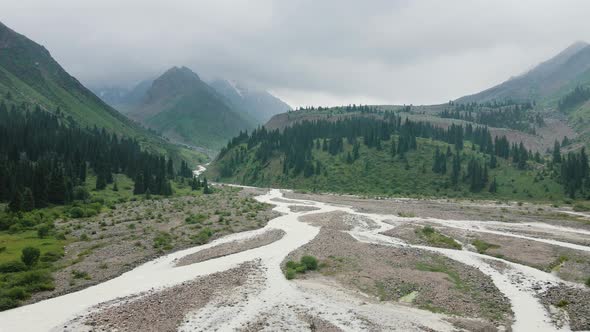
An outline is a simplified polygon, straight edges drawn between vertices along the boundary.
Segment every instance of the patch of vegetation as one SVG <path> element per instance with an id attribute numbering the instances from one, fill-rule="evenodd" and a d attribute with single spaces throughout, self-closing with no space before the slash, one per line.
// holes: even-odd
<path id="1" fill-rule="evenodd" d="M 173 240 L 172 236 L 170 233 L 164 232 L 159 232 L 154 238 L 153 240 L 154 244 L 153 243 L 154 248 L 162 250 L 169 250 L 173 248 L 172 244 Z"/>
<path id="2" fill-rule="evenodd" d="M 588 277 L 585 282 L 585 285 L 588 287 L 590 287 L 590 277 Z"/>
<path id="3" fill-rule="evenodd" d="M 454 249 L 460 250 L 463 247 L 453 239 L 449 237 L 442 234 L 435 229 L 431 226 L 428 225 L 416 230 L 416 234 L 427 241 L 430 246 Z"/>
<path id="4" fill-rule="evenodd" d="M 451 281 L 455 286 L 455 288 L 461 290 L 465 290 L 469 288 L 463 280 L 462 280 L 457 271 L 454 270 L 445 264 L 441 262 L 436 262 L 430 263 L 420 262 L 416 264 L 416 269 L 420 271 L 433 272 L 443 273 L 448 276 L 447 280 Z"/>
<path id="5" fill-rule="evenodd" d="M 72 272 L 71 272 L 74 279 L 81 279 L 90 280 L 91 278 L 90 276 L 86 271 L 72 270 Z"/>
<path id="6" fill-rule="evenodd" d="M 569 301 L 563 299 L 561 300 L 557 303 L 554 305 L 559 308 L 563 308 L 569 305 Z"/>
<path id="7" fill-rule="evenodd" d="M 555 270 L 560 268 L 563 263 L 569 261 L 569 257 L 565 255 L 561 255 L 547 267 L 549 271 Z"/>
<path id="8" fill-rule="evenodd" d="M 213 231 L 209 228 L 207 227 L 199 231 L 199 233 L 193 236 L 192 237 L 193 242 L 200 245 L 208 243 L 210 239 L 213 234 Z"/>
<path id="9" fill-rule="evenodd" d="M 582 202 L 578 202 L 573 205 L 573 210 L 579 212 L 583 212 L 590 211 L 590 204 Z"/>
<path id="10" fill-rule="evenodd" d="M 285 275 L 288 280 L 293 279 L 298 273 L 302 274 L 308 271 L 314 271 L 318 269 L 318 261 L 316 257 L 307 255 L 300 258 L 300 262 L 291 261 L 291 260 L 286 263 L 286 268 Z"/>
<path id="11" fill-rule="evenodd" d="M 207 220 L 208 216 L 204 214 L 200 213 L 196 214 L 192 214 L 187 217 L 186 216 L 185 222 L 188 224 L 199 224 L 206 220 Z"/>
<path id="12" fill-rule="evenodd" d="M 500 248 L 500 246 L 499 245 L 486 242 L 480 239 L 477 239 L 472 241 L 472 245 L 476 248 L 477 252 L 481 254 L 485 254 L 487 250 Z"/>

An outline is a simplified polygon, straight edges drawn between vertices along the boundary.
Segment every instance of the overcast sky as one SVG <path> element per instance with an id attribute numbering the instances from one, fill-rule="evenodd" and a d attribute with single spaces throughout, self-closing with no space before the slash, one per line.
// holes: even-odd
<path id="1" fill-rule="evenodd" d="M 186 0 L 0 0 L 0 20 L 13 29 L 44 45 L 69 72 L 87 85 L 131 85 L 146 78 L 157 76 L 173 65 L 186 65 L 205 78 L 222 77 L 250 83 L 270 90 L 293 106 L 362 103 L 396 103 L 417 104 L 440 103 L 490 87 L 530 68 L 578 40 L 590 41 L 590 1 L 498 0 L 417 1 L 277 0 L 214 0 L 208 1 Z"/>

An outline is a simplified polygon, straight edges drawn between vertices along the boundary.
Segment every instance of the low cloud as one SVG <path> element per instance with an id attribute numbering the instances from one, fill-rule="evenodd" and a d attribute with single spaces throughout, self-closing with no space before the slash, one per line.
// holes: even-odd
<path id="1" fill-rule="evenodd" d="M 558 1 L 482 1 L 474 0 L 438 1 L 380 1 L 242 0 L 190 1 L 112 0 L 2 1 L 0 20 L 17 31 L 46 46 L 70 73 L 89 85 L 131 85 L 146 78 L 157 75 L 174 65 L 186 65 L 204 77 L 222 77 L 240 80 L 269 89 L 293 105 L 327 105 L 355 103 L 391 103 L 422 104 L 443 102 L 483 89 L 524 71 L 578 40 L 590 40 L 589 2 L 584 0 Z"/>

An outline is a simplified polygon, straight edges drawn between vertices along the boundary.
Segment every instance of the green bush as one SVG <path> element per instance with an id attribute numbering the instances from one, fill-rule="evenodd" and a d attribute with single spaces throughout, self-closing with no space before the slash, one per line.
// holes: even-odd
<path id="1" fill-rule="evenodd" d="M 165 232 L 159 232 L 154 238 L 154 248 L 159 249 L 167 250 L 172 249 L 172 237 L 169 233 Z"/>
<path id="2" fill-rule="evenodd" d="M 21 260 L 27 267 L 31 267 L 36 264 L 39 259 L 40 255 L 40 251 L 38 248 L 30 247 L 26 247 L 22 249 Z"/>
<path id="3" fill-rule="evenodd" d="M 301 258 L 299 263 L 291 260 L 286 263 L 285 275 L 289 280 L 294 278 L 297 273 L 304 273 L 308 271 L 318 270 L 318 259 L 312 256 L 306 255 Z"/>
<path id="4" fill-rule="evenodd" d="M 69 210 L 69 214 L 71 218 L 81 218 L 85 217 L 85 213 L 83 209 L 80 207 L 74 207 Z"/>
<path id="5" fill-rule="evenodd" d="M 44 262 L 54 262 L 59 260 L 63 255 L 62 253 L 53 251 L 47 251 L 49 252 L 45 252 L 40 258 L 41 261 Z"/>
<path id="6" fill-rule="evenodd" d="M 294 279 L 296 275 L 296 271 L 295 270 L 291 268 L 287 268 L 285 274 L 286 278 L 289 280 Z"/>
<path id="7" fill-rule="evenodd" d="M 90 194 L 87 189 L 83 186 L 75 186 L 73 190 L 73 196 L 75 200 L 80 200 L 85 201 L 89 199 L 90 198 Z"/>
<path id="8" fill-rule="evenodd" d="M 3 295 L 4 294 L 0 294 L 0 311 L 2 311 L 14 308 L 18 306 L 18 301 Z"/>
<path id="9" fill-rule="evenodd" d="M 302 262 L 300 263 L 306 267 L 306 270 L 316 270 L 318 266 L 318 262 L 316 258 L 312 256 L 303 256 L 300 261 Z"/>
<path id="10" fill-rule="evenodd" d="M 49 290 L 53 290 L 54 288 L 53 279 L 50 273 L 46 270 L 35 270 L 33 271 L 28 271 L 19 273 L 14 275 L 8 283 L 8 287 L 13 287 L 20 286 L 25 288 L 29 292 L 35 292 Z"/>
<path id="11" fill-rule="evenodd" d="M 293 269 L 293 270 L 297 268 L 300 265 L 296 262 L 292 261 L 289 261 L 286 263 L 286 267 L 289 269 Z"/>
<path id="12" fill-rule="evenodd" d="M 0 273 L 10 273 L 19 272 L 27 270 L 27 266 L 21 261 L 11 261 L 0 264 Z"/>
<path id="13" fill-rule="evenodd" d="M 194 242 L 196 242 L 198 244 L 205 244 L 209 242 L 210 238 L 213 234 L 213 232 L 210 228 L 206 227 L 207 228 L 202 229 L 197 235 L 193 237 Z"/>
<path id="14" fill-rule="evenodd" d="M 424 227 L 423 227 L 422 231 L 424 235 L 431 235 L 435 233 L 435 229 L 432 226 L 428 225 Z"/>
<path id="15" fill-rule="evenodd" d="M 590 287 L 590 277 L 587 278 L 585 283 L 587 287 Z"/>
<path id="16" fill-rule="evenodd" d="M 39 238 L 44 238 L 48 235 L 50 231 L 50 227 L 46 224 L 43 224 L 39 226 L 37 230 L 37 234 Z"/>
<path id="17" fill-rule="evenodd" d="M 22 300 L 27 299 L 29 295 L 26 291 L 24 287 L 19 286 L 8 289 L 4 293 L 4 295 L 12 299 L 17 300 Z"/>

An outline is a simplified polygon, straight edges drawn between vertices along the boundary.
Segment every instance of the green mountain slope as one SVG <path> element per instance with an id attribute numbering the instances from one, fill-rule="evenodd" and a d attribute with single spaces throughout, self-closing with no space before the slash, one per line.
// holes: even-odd
<path id="1" fill-rule="evenodd" d="M 199 76 L 186 67 L 173 67 L 153 82 L 142 103 L 134 111 L 128 112 L 129 116 L 162 133 L 166 136 L 175 141 L 194 146 L 203 147 L 215 150 L 221 148 L 227 140 L 242 130 L 254 128 L 254 121 L 233 110 L 216 91 L 200 79 Z"/>
<path id="2" fill-rule="evenodd" d="M 293 110 L 290 106 L 278 98 L 266 91 L 257 89 L 238 82 L 231 82 L 227 80 L 216 80 L 209 83 L 213 88 L 227 100 L 232 108 L 256 120 L 257 123 L 265 123 L 274 115 Z"/>
<path id="3" fill-rule="evenodd" d="M 442 197 L 467 197 L 487 199 L 531 200 L 547 201 L 565 198 L 564 182 L 560 180 L 560 166 L 507 141 L 493 139 L 488 130 L 483 127 L 453 125 L 444 129 L 426 122 L 407 121 L 405 117 L 374 111 L 352 117 L 333 120 L 302 121 L 280 131 L 257 130 L 248 136 L 242 135 L 234 138 L 209 167 L 207 176 L 217 181 L 265 187 L 276 187 L 351 194 Z M 453 172 L 455 157 L 459 164 L 458 168 Z M 442 159 L 436 159 L 437 148 Z M 583 197 L 584 193 L 578 192 L 576 197 Z"/>
<path id="4" fill-rule="evenodd" d="M 32 105 L 38 105 L 49 112 L 56 113 L 58 109 L 64 117 L 82 126 L 105 128 L 107 131 L 137 139 L 143 147 L 152 151 L 169 154 L 176 159 L 183 157 L 194 162 L 204 159 L 202 155 L 184 148 L 176 147 L 154 134 L 142 128 L 106 104 L 85 87 L 76 79 L 70 75 L 55 61 L 44 47 L 19 34 L 0 23 L 0 94 L 10 102 L 17 104 L 24 103 Z"/>

